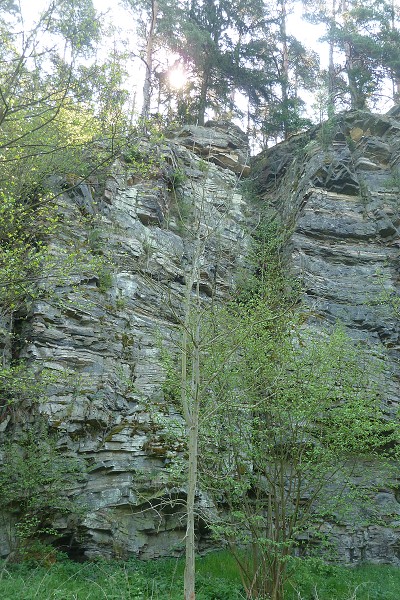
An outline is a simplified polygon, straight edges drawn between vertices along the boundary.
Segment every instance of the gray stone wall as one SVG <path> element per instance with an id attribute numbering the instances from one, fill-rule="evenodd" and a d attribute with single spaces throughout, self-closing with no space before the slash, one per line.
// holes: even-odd
<path id="1" fill-rule="evenodd" d="M 309 308 L 308 328 L 320 329 L 339 322 L 344 324 L 350 336 L 380 358 L 384 372 L 383 386 L 385 410 L 388 414 L 397 415 L 400 399 L 400 330 L 398 309 L 400 268 L 400 107 L 383 116 L 357 112 L 340 115 L 330 131 L 319 127 L 268 150 L 258 157 L 256 166 L 260 194 L 271 208 L 271 215 L 279 215 L 287 231 L 287 250 L 290 268 L 302 283 L 304 304 Z M 374 507 L 377 511 L 376 524 L 360 529 L 350 522 L 345 524 L 326 524 L 326 530 L 338 546 L 340 557 L 347 562 L 371 561 L 400 563 L 400 498 L 398 492 L 399 480 L 395 474 L 391 482 L 381 481 L 377 491 L 371 492 Z M 374 464 L 359 466 L 369 471 L 374 479 Z M 365 506 L 366 514 L 373 509 Z"/>
<path id="2" fill-rule="evenodd" d="M 80 186 L 62 198 L 63 237 L 52 241 L 54 253 L 62 253 L 64 240 L 72 242 L 89 256 L 101 254 L 104 264 L 100 271 L 89 267 L 84 273 L 67 276 L 48 299 L 35 302 L 29 314 L 24 317 L 24 340 L 19 355 L 38 368 L 44 367 L 54 374 L 47 398 L 36 409 L 58 435 L 60 450 L 83 461 L 87 474 L 74 490 L 65 490 L 83 505 L 85 515 L 77 527 L 71 520 L 62 518 L 55 524 L 62 536 L 62 545 L 86 556 L 136 556 L 150 558 L 181 551 L 185 532 L 182 507 L 185 489 L 170 488 L 168 466 L 174 457 L 184 455 L 185 447 L 179 410 L 163 396 L 164 371 L 161 349 L 177 353 L 178 326 L 186 277 L 193 250 L 190 233 L 196 207 L 206 241 L 201 265 L 200 290 L 205 303 L 229 293 L 235 271 L 243 259 L 248 242 L 244 201 L 238 188 L 238 176 L 233 171 L 248 169 L 244 161 L 246 150 L 243 133 L 232 139 L 226 129 L 194 128 L 177 133 L 177 141 L 155 144 L 142 141 L 139 149 L 143 162 L 150 162 L 150 171 L 144 177 L 137 165 L 121 160 L 115 162 L 102 195 L 94 200 L 90 186 Z M 224 161 L 231 153 L 235 169 L 214 164 L 215 156 L 224 154 Z M 5 555 L 11 550 L 5 530 L 0 537 L 1 554 Z M 171 180 L 179 169 L 179 188 L 171 190 Z M 207 538 L 202 539 L 200 522 L 199 547 L 210 543 Z M 3 432 L 6 438 L 12 428 L 6 422 Z M 199 504 L 207 500 L 199 495 Z"/>
<path id="3" fill-rule="evenodd" d="M 183 511 L 184 487 L 171 487 L 168 470 L 173 457 L 184 457 L 185 449 L 178 406 L 165 397 L 162 349 L 174 353 L 178 344 L 178 326 L 186 275 L 193 252 L 190 230 L 195 206 L 199 209 L 207 241 L 202 263 L 200 287 L 204 302 L 223 299 L 229 293 L 236 271 L 243 265 L 249 244 L 248 223 L 257 211 L 247 205 L 238 188 L 238 176 L 248 175 L 246 139 L 234 126 L 213 124 L 210 128 L 187 127 L 175 133 L 175 138 L 155 150 L 163 169 L 145 178 L 128 161 L 116 161 L 102 194 L 94 200 L 90 186 L 84 186 L 63 197 L 64 240 L 68 238 L 90 255 L 102 254 L 106 267 L 102 272 L 89 268 L 66 279 L 47 300 L 37 301 L 23 321 L 24 336 L 19 355 L 38 367 L 45 367 L 55 374 L 47 399 L 37 409 L 59 436 L 60 450 L 84 462 L 88 474 L 69 493 L 83 504 L 85 515 L 78 525 L 62 517 L 56 524 L 63 537 L 62 544 L 87 556 L 153 557 L 180 552 L 184 535 Z M 257 157 L 255 169 L 263 215 L 279 214 L 288 231 L 287 251 L 290 267 L 303 284 L 305 305 L 311 308 L 309 326 L 317 329 L 341 320 L 353 338 L 362 341 L 384 360 L 386 411 L 397 412 L 399 399 L 399 316 L 389 303 L 399 295 L 400 108 L 383 117 L 360 112 L 341 115 L 332 133 L 321 132 L 321 127 L 294 137 Z M 326 530 L 338 543 L 341 559 L 350 562 L 365 560 L 399 563 L 400 484 L 384 481 L 374 499 L 380 511 L 380 523 L 360 530 L 349 524 L 326 523 Z M 0 322 L 0 344 L 6 361 L 9 354 L 9 337 L 1 333 L 12 325 Z M 10 551 L 8 529 L 0 527 L 0 551 L 4 556 Z M 209 543 L 203 524 L 199 523 L 199 548 L 205 548 Z M 143 141 L 138 150 L 154 158 L 155 148 Z M 12 423 L 1 422 L 0 434 L 7 437 Z M 171 184 L 176 168 L 181 172 L 176 191 Z M 55 253 L 62 251 L 63 238 L 53 241 Z M 199 493 L 198 504 L 207 507 L 207 497 Z"/>

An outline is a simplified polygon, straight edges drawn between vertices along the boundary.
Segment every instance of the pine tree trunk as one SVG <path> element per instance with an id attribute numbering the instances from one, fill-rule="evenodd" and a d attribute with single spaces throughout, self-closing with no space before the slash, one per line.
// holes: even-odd
<path id="1" fill-rule="evenodd" d="M 145 123 L 149 117 L 151 98 L 151 82 L 153 67 L 153 56 L 155 32 L 156 21 L 157 19 L 159 7 L 157 0 L 152 0 L 152 9 L 149 33 L 148 35 L 146 47 L 146 57 L 145 61 L 146 65 L 145 79 L 143 87 L 143 103 L 141 113 L 142 124 L 145 128 Z"/>
<path id="2" fill-rule="evenodd" d="M 398 76 L 393 72 L 392 77 L 393 100 L 396 103 L 400 102 L 400 80 Z M 396 13 L 395 0 L 392 0 L 391 7 L 391 25 L 392 31 L 396 31 Z"/>
<path id="3" fill-rule="evenodd" d="M 209 85 L 210 71 L 209 65 L 206 63 L 203 70 L 203 76 L 201 84 L 200 96 L 199 100 L 198 121 L 198 125 L 203 126 L 205 121 L 205 114 L 207 103 L 207 94 Z"/>
<path id="4" fill-rule="evenodd" d="M 336 81 L 334 61 L 334 34 L 332 30 L 333 25 L 330 26 L 329 41 L 329 54 L 328 77 L 328 117 L 334 114 L 335 108 L 336 86 Z M 335 23 L 336 21 L 336 0 L 332 0 L 332 22 Z"/>
<path id="5" fill-rule="evenodd" d="M 281 11 L 280 32 L 282 44 L 282 62 L 281 85 L 281 90 L 283 109 L 284 113 L 283 122 L 284 139 L 288 139 L 289 134 L 288 111 L 288 98 L 289 76 L 289 58 L 287 34 L 287 22 L 286 0 L 281 0 Z"/>

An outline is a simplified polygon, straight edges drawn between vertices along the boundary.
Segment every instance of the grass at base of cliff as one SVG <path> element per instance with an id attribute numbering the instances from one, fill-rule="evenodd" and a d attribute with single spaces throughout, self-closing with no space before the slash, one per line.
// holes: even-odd
<path id="1" fill-rule="evenodd" d="M 78 563 L 63 559 L 48 567 L 29 564 L 12 565 L 0 563 L 0 599 L 8 600 L 181 600 L 183 596 L 183 561 L 176 559 L 158 560 L 143 562 L 135 560 L 106 562 L 102 561 Z M 287 600 L 398 600 L 400 596 L 400 569 L 392 566 L 367 565 L 351 569 L 314 561 L 299 563 L 287 589 Z M 233 557 L 224 552 L 217 552 L 198 559 L 197 593 L 196 600 L 246 600 Z"/>

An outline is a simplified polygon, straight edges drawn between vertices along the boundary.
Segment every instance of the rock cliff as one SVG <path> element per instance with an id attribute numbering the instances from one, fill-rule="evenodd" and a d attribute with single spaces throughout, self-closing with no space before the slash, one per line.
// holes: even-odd
<path id="1" fill-rule="evenodd" d="M 338 116 L 335 122 L 294 137 L 290 140 L 266 151 L 258 157 L 255 166 L 258 191 L 270 208 L 270 216 L 278 215 L 286 229 L 289 264 L 303 285 L 303 300 L 311 309 L 310 327 L 322 328 L 331 323 L 342 322 L 352 338 L 361 342 L 380 358 L 384 366 L 385 409 L 388 413 L 397 414 L 400 398 L 399 380 L 400 370 L 399 286 L 400 274 L 400 110 L 398 106 L 383 116 L 355 112 Z M 352 525 L 328 527 L 331 537 L 336 537 L 342 559 L 348 562 L 370 560 L 400 563 L 399 524 L 400 508 L 398 488 L 399 480 L 381 486 L 374 498 L 381 515 L 380 524 L 356 531 Z M 364 465 L 369 470 L 373 465 Z"/>
<path id="2" fill-rule="evenodd" d="M 177 345 L 177 328 L 187 272 L 193 250 L 186 226 L 193 215 L 193 207 L 201 208 L 202 226 L 208 231 L 199 285 L 205 303 L 212 298 L 222 299 L 230 290 L 236 269 L 244 262 L 249 242 L 248 227 L 258 210 L 241 195 L 238 175 L 249 175 L 246 138 L 233 125 L 213 123 L 208 127 L 186 127 L 175 133 L 168 144 L 153 145 L 145 140 L 115 164 L 103 190 L 94 198 L 94 188 L 85 185 L 63 196 L 61 208 L 65 225 L 64 236 L 92 255 L 103 254 L 106 267 L 74 276 L 57 287 L 56 295 L 35 303 L 18 327 L 21 340 L 18 355 L 57 374 L 47 399 L 38 409 L 59 436 L 61 450 L 84 461 L 88 472 L 74 490 L 86 513 L 78 528 L 66 518 L 55 524 L 65 534 L 61 544 L 88 557 L 134 555 L 146 558 L 179 552 L 185 534 L 180 503 L 185 489 L 168 487 L 168 466 L 173 456 L 184 455 L 185 449 L 179 434 L 171 438 L 168 420 L 179 420 L 179 413 L 164 391 L 163 351 Z M 399 284 L 400 108 L 382 116 L 356 112 L 340 116 L 332 126 L 316 128 L 264 152 L 255 160 L 253 175 L 258 192 L 258 206 L 267 219 L 279 215 L 287 230 L 287 252 L 293 271 L 303 282 L 305 302 L 312 308 L 312 327 L 323 327 L 326 322 L 343 321 L 352 336 L 377 349 L 385 361 L 388 411 L 397 410 L 399 391 L 399 361 L 398 288 Z M 342 558 L 350 562 L 365 559 L 400 563 L 400 495 L 394 482 L 382 488 L 376 499 L 382 511 L 382 524 L 355 532 L 349 525 L 327 526 L 338 539 Z M 4 555 L 11 549 L 6 528 L 0 531 L 0 551 Z M 209 544 L 199 521 L 199 548 Z M 62 252 L 63 239 L 54 240 L 54 252 Z M 8 419 L 1 422 L 1 433 L 7 437 Z M 144 156 L 147 171 L 137 169 Z M 208 500 L 199 494 L 199 504 Z"/>
<path id="3" fill-rule="evenodd" d="M 82 275 L 76 274 L 60 284 L 48 299 L 35 302 L 30 312 L 12 325 L 22 341 L 18 356 L 55 374 L 46 400 L 40 402 L 39 411 L 58 435 L 60 450 L 84 462 L 87 474 L 74 491 L 86 514 L 77 529 L 68 519 L 61 519 L 55 524 L 60 532 L 66 531 L 59 547 L 79 555 L 112 557 L 134 555 L 147 558 L 178 552 L 182 549 L 185 529 L 182 514 L 183 489 L 169 489 L 167 469 L 172 457 L 186 451 L 181 437 L 171 437 L 169 423 L 180 419 L 176 408 L 165 397 L 163 386 L 165 376 L 162 355 L 166 351 L 177 352 L 177 322 L 181 313 L 186 277 L 193 251 L 190 222 L 195 210 L 204 233 L 205 247 L 201 257 L 199 289 L 204 301 L 223 297 L 231 287 L 235 271 L 242 260 L 247 243 L 245 203 L 239 190 L 237 173 L 248 170 L 246 138 L 236 126 L 185 127 L 169 142 L 138 141 L 123 159 L 116 161 L 101 193 L 94 197 L 94 187 L 84 184 L 64 194 L 60 208 L 63 226 L 61 239 L 53 239 L 53 252 L 61 254 L 66 239 L 89 258 L 101 255 L 103 264 L 97 270 L 89 266 Z M 8 554 L 11 542 L 5 526 L 0 536 L 1 554 Z M 11 416 L 4 416 L 1 430 L 7 437 L 7 426 Z M 200 548 L 203 543 L 199 522 Z"/>

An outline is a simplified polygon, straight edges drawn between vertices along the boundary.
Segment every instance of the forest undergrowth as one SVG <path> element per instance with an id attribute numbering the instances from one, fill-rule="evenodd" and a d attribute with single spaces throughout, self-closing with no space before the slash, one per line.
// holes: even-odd
<path id="1" fill-rule="evenodd" d="M 31 560 L 18 564 L 0 564 L 0 597 L 5 600 L 181 600 L 184 563 L 181 559 L 160 559 L 143 562 L 135 559 L 125 561 L 108 561 L 102 560 L 77 563 L 59 554 L 55 563 L 53 554 L 49 565 L 44 556 L 40 562 Z M 318 559 L 298 561 L 287 584 L 286 595 L 287 600 L 398 600 L 400 587 L 400 568 L 387 565 L 363 565 L 352 568 L 324 563 Z M 197 559 L 198 582 L 196 600 L 247 600 L 242 587 L 238 570 L 232 556 L 226 552 L 214 552 Z"/>

